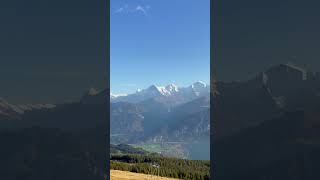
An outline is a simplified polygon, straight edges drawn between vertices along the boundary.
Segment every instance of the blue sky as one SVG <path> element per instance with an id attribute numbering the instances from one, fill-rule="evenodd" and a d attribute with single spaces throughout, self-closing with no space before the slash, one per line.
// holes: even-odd
<path id="1" fill-rule="evenodd" d="M 131 93 L 140 88 L 145 88 L 152 84 L 161 85 L 172 83 L 182 86 L 186 86 L 196 81 L 200 80 L 209 83 L 210 65 L 210 0 L 111 0 L 111 54 L 110 58 L 111 70 L 111 93 Z"/>

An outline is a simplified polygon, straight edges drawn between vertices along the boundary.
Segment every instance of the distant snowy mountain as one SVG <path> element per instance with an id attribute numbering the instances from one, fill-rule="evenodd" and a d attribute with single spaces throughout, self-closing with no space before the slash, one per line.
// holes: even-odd
<path id="1" fill-rule="evenodd" d="M 126 96 L 128 95 L 126 94 L 116 94 L 110 93 L 110 99 L 113 100 L 119 97 Z"/>
<path id="2" fill-rule="evenodd" d="M 189 100 L 193 100 L 199 97 L 205 96 L 209 96 L 210 90 L 210 89 L 209 85 L 208 85 L 203 82 L 200 81 L 193 83 L 191 86 L 184 88 L 181 89 L 180 96 L 182 96 L 186 98 L 189 98 Z"/>
<path id="3" fill-rule="evenodd" d="M 196 82 L 191 85 L 187 87 L 178 87 L 178 86 L 174 84 L 170 84 L 166 86 L 160 86 L 152 85 L 146 89 L 138 90 L 135 93 L 126 95 L 127 94 L 120 95 L 110 94 L 110 98 L 111 102 L 123 102 L 138 103 L 147 100 L 155 98 L 159 99 L 158 100 L 162 98 L 167 99 L 169 98 L 173 100 L 176 99 L 180 101 L 182 103 L 196 99 L 196 98 L 209 95 L 210 89 L 209 85 L 206 84 L 200 81 Z"/>
<path id="4" fill-rule="evenodd" d="M 1 116 L 5 116 L 8 117 L 13 116 L 19 113 L 21 113 L 21 110 L 18 108 L 17 108 L 13 105 L 7 102 L 5 99 L 1 98 L 0 99 L 0 114 Z"/>
<path id="5" fill-rule="evenodd" d="M 52 104 L 33 104 L 15 105 L 11 104 L 4 99 L 5 98 L 0 98 L 0 115 L 10 117 L 18 116 L 16 115 L 22 114 L 26 111 L 30 111 L 36 109 L 48 109 L 53 108 L 56 106 Z"/>

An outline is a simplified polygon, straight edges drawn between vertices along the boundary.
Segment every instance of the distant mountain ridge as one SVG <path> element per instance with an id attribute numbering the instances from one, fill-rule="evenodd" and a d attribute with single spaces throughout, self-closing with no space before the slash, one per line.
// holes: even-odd
<path id="1" fill-rule="evenodd" d="M 319 179 L 320 175 L 319 171 L 320 137 L 320 112 L 320 72 L 311 72 L 294 64 L 281 64 L 272 67 L 250 79 L 242 82 L 217 82 L 218 94 L 211 100 L 215 103 L 212 109 L 213 113 L 214 147 L 213 151 L 216 170 L 216 179 L 223 179 L 227 180 L 240 179 L 252 180 L 263 179 L 273 179 L 277 180 L 290 179 Z"/>
<path id="2" fill-rule="evenodd" d="M 209 104 L 210 86 L 200 81 L 198 81 L 187 87 L 179 87 L 173 84 L 161 87 L 152 85 L 148 88 L 141 90 L 139 90 L 135 93 L 123 96 L 116 96 L 110 93 L 111 109 L 111 143 L 130 143 L 149 142 L 158 143 L 172 141 L 193 141 L 200 138 L 208 138 L 210 127 Z"/>
<path id="3" fill-rule="evenodd" d="M 213 138 L 218 140 L 233 136 L 244 131 L 249 128 L 254 128 L 268 121 L 282 116 L 287 112 L 307 109 L 311 111 L 320 106 L 320 73 L 307 71 L 291 64 L 282 64 L 271 67 L 248 80 L 240 82 L 217 82 L 217 95 L 209 97 L 210 86 L 198 81 L 187 87 L 179 87 L 173 84 L 162 87 L 152 85 L 148 88 L 129 95 L 117 95 L 111 94 L 109 89 L 99 91 L 92 89 L 88 90 L 78 102 L 55 105 L 39 105 L 25 106 L 13 105 L 0 98 L 0 119 L 21 118 L 22 121 L 16 122 L 25 126 L 40 125 L 46 127 L 61 127 L 69 129 L 94 127 L 106 123 L 102 116 L 95 115 L 105 112 L 105 108 L 110 104 L 111 143 L 119 144 L 124 143 L 131 144 L 143 142 L 155 143 L 200 141 L 210 137 L 210 128 L 214 129 Z M 210 125 L 210 109 L 214 116 Z M 214 102 L 211 110 L 209 102 Z M 31 110 L 27 110 L 29 106 Z"/>
<path id="4" fill-rule="evenodd" d="M 58 178 L 62 180 L 69 179 L 90 179 L 92 180 L 103 179 L 105 171 L 106 149 L 106 120 L 108 116 L 106 112 L 107 103 L 101 104 L 92 104 L 79 102 L 59 104 L 55 105 L 51 104 L 40 104 L 20 105 L 12 104 L 2 98 L 0 100 L 0 140 L 5 144 L 1 149 L 1 166 L 0 179 L 54 179 Z M 88 94 L 92 96 L 97 94 L 92 91 Z M 81 172 L 74 172 L 79 169 Z"/>
<path id="5" fill-rule="evenodd" d="M 316 72 L 311 72 L 299 67 L 300 66 L 289 64 L 281 64 L 273 66 L 262 72 L 257 74 L 256 76 L 246 81 L 238 82 L 217 82 L 217 88 L 218 94 L 211 100 L 215 103 L 213 109 L 215 116 L 214 120 L 215 128 L 215 137 L 232 135 L 233 134 L 251 126 L 255 126 L 265 121 L 279 116 L 288 111 L 293 111 L 301 109 L 312 109 L 316 107 L 320 104 L 320 73 Z"/>
<path id="6" fill-rule="evenodd" d="M 139 90 L 135 93 L 126 95 L 113 95 L 108 89 L 101 91 L 93 89 L 88 90 L 79 101 L 69 105 L 52 105 L 48 104 L 32 105 L 13 105 L 2 99 L 0 101 L 0 115 L 4 117 L 20 117 L 21 113 L 25 112 L 36 111 L 33 114 L 46 109 L 59 109 L 59 111 L 71 107 L 75 109 L 79 108 L 105 105 L 110 98 L 111 105 L 110 109 L 111 125 L 111 133 L 118 134 L 138 133 L 139 135 L 131 136 L 136 140 L 144 136 L 153 139 L 155 137 L 166 137 L 165 129 L 171 129 L 175 127 L 176 134 L 181 134 L 181 132 L 191 132 L 179 129 L 179 121 L 184 122 L 190 122 L 186 119 L 198 119 L 200 123 L 200 116 L 205 116 L 206 120 L 201 122 L 206 122 L 209 124 L 209 113 L 202 113 L 209 110 L 210 102 L 209 94 L 211 86 L 199 81 L 187 87 L 179 87 L 173 84 L 162 87 L 152 85 L 148 88 Z M 214 126 L 216 134 L 215 137 L 222 135 L 229 135 L 249 126 L 256 125 L 275 116 L 279 115 L 285 110 L 303 108 L 312 102 L 314 107 L 318 103 L 320 84 L 320 77 L 319 73 L 310 72 L 291 64 L 281 64 L 272 67 L 252 78 L 247 81 L 239 82 L 217 82 L 217 96 L 213 97 L 214 106 L 211 110 L 215 111 L 216 119 Z M 208 129 L 209 125 L 205 126 L 203 123 L 198 132 L 202 129 Z M 184 126 L 188 128 L 193 122 L 189 124 L 181 124 L 180 128 Z M 118 136 L 121 142 L 125 143 L 125 139 Z M 207 98 L 207 101 L 198 101 L 202 98 Z M 187 104 L 191 106 L 187 108 L 182 108 Z M 79 103 L 85 105 L 80 107 Z M 149 136 L 153 133 L 154 137 Z M 167 127 L 163 126 L 168 123 Z"/>
<path id="7" fill-rule="evenodd" d="M 182 103 L 193 100 L 199 97 L 209 95 L 210 91 L 210 87 L 206 83 L 199 81 L 198 81 L 187 87 L 178 87 L 178 86 L 174 84 L 170 84 L 166 86 L 160 86 L 152 85 L 147 88 L 142 90 L 138 89 L 135 93 L 129 94 L 116 95 L 111 93 L 110 96 L 111 102 L 123 102 L 138 103 L 147 100 L 151 98 L 172 98 L 181 101 L 180 103 Z"/>
<path id="8" fill-rule="evenodd" d="M 52 104 L 31 104 L 15 105 L 10 103 L 3 98 L 0 98 L 0 116 L 14 117 L 22 114 L 26 112 L 27 111 L 37 110 L 44 109 L 51 109 L 56 107 L 56 105 Z"/>

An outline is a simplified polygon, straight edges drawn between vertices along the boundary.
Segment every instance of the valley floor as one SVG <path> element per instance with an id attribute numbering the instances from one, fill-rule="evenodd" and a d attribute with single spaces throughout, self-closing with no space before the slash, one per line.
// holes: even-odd
<path id="1" fill-rule="evenodd" d="M 126 171 L 110 170 L 111 180 L 177 180 L 177 179 L 162 177 L 153 176 L 144 174 L 128 172 Z"/>

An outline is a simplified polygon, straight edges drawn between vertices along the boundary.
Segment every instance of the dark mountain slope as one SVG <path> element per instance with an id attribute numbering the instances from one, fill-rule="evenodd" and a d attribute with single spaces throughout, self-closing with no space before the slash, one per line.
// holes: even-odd
<path id="1" fill-rule="evenodd" d="M 106 157 L 107 147 L 107 118 L 109 115 L 106 110 L 109 106 L 106 99 L 103 103 L 87 103 L 81 102 L 58 105 L 53 108 L 38 108 L 25 111 L 19 114 L 18 118 L 14 117 L 8 120 L 1 119 L 1 125 L 5 123 L 7 127 L 0 130 L 0 139 L 3 145 L 0 151 L 1 166 L 0 179 L 9 180 L 21 179 L 40 180 L 69 179 L 87 180 L 104 179 L 106 171 L 105 171 L 107 156 Z"/>
<path id="2" fill-rule="evenodd" d="M 265 122 L 256 127 L 249 128 L 244 131 L 233 136 L 216 141 L 214 145 L 214 149 L 216 169 L 216 179 L 232 180 L 233 179 L 245 179 L 249 180 L 270 179 L 280 180 L 287 179 L 317 179 L 320 175 L 319 171 L 312 171 L 316 166 L 320 168 L 319 160 L 320 156 L 315 154 L 320 154 L 320 132 L 319 130 L 320 118 L 319 114 L 301 111 L 286 113 L 285 115 Z"/>
<path id="3" fill-rule="evenodd" d="M 80 141 L 77 136 L 68 133 L 64 133 L 56 129 L 35 128 L 23 129 L 25 130 L 1 132 L 0 135 L 0 139 L 3 144 L 0 150 L 1 162 L 0 175 L 1 179 L 10 180 L 22 179 L 33 180 L 43 179 L 52 180 L 56 179 L 65 180 L 75 179 L 84 180 L 94 180 L 103 179 L 104 174 L 102 166 L 99 165 L 101 156 L 96 153 L 85 143 L 79 143 Z"/>

